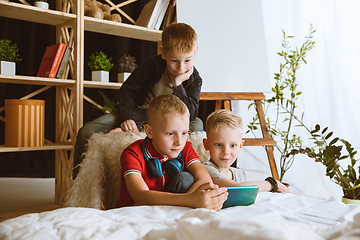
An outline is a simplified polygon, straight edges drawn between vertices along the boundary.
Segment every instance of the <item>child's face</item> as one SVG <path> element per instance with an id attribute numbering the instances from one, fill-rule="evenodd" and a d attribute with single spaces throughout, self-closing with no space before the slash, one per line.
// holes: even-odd
<path id="1" fill-rule="evenodd" d="M 187 140 L 189 128 L 189 115 L 185 114 L 181 115 L 173 113 L 169 113 L 162 116 L 158 113 L 154 122 L 155 123 L 150 125 L 148 124 L 145 125 L 145 130 L 149 138 L 152 139 L 152 145 L 156 151 L 164 157 L 176 158 L 185 146 Z"/>
<path id="2" fill-rule="evenodd" d="M 210 157 L 212 162 L 217 165 L 220 169 L 229 168 L 233 164 L 237 157 L 243 145 L 242 135 L 241 134 L 240 129 L 236 129 L 228 127 L 220 127 L 217 132 L 213 131 L 209 131 L 207 135 L 207 140 L 206 137 L 203 141 L 205 149 L 210 152 Z"/>
<path id="3" fill-rule="evenodd" d="M 197 46 L 194 50 L 188 53 L 176 52 L 170 50 L 165 53 L 162 49 L 161 54 L 163 59 L 166 60 L 167 68 L 168 73 L 174 77 L 187 73 L 193 66 L 197 50 Z"/>

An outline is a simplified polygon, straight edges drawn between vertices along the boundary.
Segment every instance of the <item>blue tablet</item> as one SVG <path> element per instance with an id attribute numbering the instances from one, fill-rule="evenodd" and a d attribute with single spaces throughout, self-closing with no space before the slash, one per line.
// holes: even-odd
<path id="1" fill-rule="evenodd" d="M 224 208 L 235 206 L 247 206 L 253 204 L 255 201 L 259 188 L 257 185 L 253 185 L 249 186 L 229 187 L 227 187 L 228 194 L 229 192 L 228 199 L 224 202 L 223 207 Z"/>

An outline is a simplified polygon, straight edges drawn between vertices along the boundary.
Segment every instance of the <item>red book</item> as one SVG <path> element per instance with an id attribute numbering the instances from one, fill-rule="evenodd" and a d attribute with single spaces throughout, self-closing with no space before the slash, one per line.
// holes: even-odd
<path id="1" fill-rule="evenodd" d="M 56 43 L 58 44 L 52 45 L 47 47 L 45 52 L 40 66 L 37 75 L 39 77 L 46 77 L 55 78 L 58 69 L 62 59 L 67 46 L 65 44 L 61 43 Z"/>

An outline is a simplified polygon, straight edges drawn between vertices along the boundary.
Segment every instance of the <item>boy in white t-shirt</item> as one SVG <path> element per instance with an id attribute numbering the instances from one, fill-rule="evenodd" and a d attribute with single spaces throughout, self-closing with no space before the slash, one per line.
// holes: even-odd
<path id="1" fill-rule="evenodd" d="M 206 124 L 206 130 L 207 138 L 203 138 L 203 143 L 206 150 L 210 151 L 210 160 L 203 163 L 210 175 L 214 183 L 221 187 L 256 185 L 259 185 L 259 191 L 266 192 L 264 191 L 279 192 L 290 192 L 290 190 L 282 183 L 268 176 L 265 181 L 246 181 L 245 173 L 240 169 L 232 167 L 231 166 L 235 161 L 244 143 L 242 139 L 243 130 L 243 126 L 241 118 L 229 110 L 221 109 L 212 113 L 207 117 Z"/>

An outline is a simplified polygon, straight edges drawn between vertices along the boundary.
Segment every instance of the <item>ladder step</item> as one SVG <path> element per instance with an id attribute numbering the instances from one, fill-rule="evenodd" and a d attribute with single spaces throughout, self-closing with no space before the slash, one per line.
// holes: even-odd
<path id="1" fill-rule="evenodd" d="M 276 146 L 276 142 L 271 138 L 243 138 L 244 141 L 245 139 L 244 146 Z"/>

